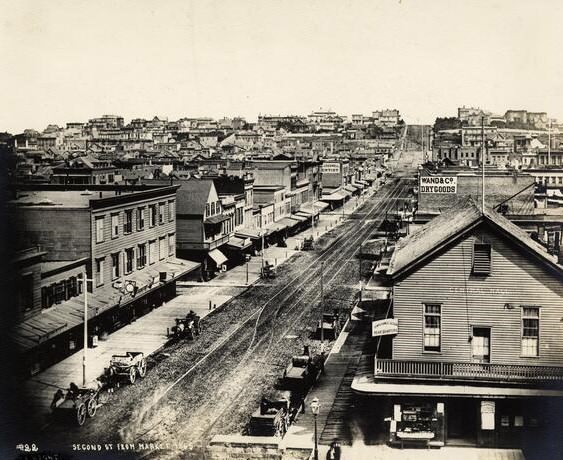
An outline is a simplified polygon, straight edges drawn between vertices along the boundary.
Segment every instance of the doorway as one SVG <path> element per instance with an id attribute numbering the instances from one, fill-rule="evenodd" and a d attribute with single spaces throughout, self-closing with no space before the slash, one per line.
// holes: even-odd
<path id="1" fill-rule="evenodd" d="M 454 398 L 446 402 L 447 417 L 446 421 L 447 425 L 447 444 L 451 445 L 468 446 L 477 444 L 478 410 L 478 406 L 475 399 L 470 398 Z"/>
<path id="2" fill-rule="evenodd" d="M 479 363 L 490 363 L 491 351 L 491 327 L 481 327 L 473 326 L 472 329 L 471 348 L 472 354 L 472 361 Z"/>

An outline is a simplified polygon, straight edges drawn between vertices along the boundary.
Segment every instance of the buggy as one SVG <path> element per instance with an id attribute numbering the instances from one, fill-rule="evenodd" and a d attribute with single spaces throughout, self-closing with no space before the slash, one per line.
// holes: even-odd
<path id="1" fill-rule="evenodd" d="M 306 237 L 303 241 L 302 250 L 305 251 L 309 251 L 314 249 L 314 241 L 312 236 L 308 237 Z"/>
<path id="2" fill-rule="evenodd" d="M 118 387 L 121 380 L 127 380 L 133 385 L 135 382 L 138 375 L 141 379 L 146 375 L 147 367 L 147 363 L 143 353 L 141 352 L 126 352 L 125 355 L 113 355 L 110 361 L 110 365 L 106 372 L 110 381 L 116 382 Z"/>
<path id="3" fill-rule="evenodd" d="M 272 436 L 281 437 L 285 434 L 290 423 L 290 413 L 291 393 L 287 391 L 283 392 L 277 391 L 272 394 L 267 396 L 263 396 L 259 408 L 252 414 L 249 425 L 249 434 L 252 436 Z"/>
<path id="4" fill-rule="evenodd" d="M 68 389 L 60 389 L 56 392 L 50 405 L 53 415 L 58 418 L 72 420 L 79 426 L 84 425 L 87 417 L 94 417 L 98 408 L 101 405 L 100 400 L 100 387 L 94 388 L 79 388 L 76 384 L 71 383 Z"/>
<path id="5" fill-rule="evenodd" d="M 190 311 L 185 318 L 176 318 L 175 321 L 176 325 L 171 328 L 170 333 L 175 339 L 179 339 L 186 338 L 192 341 L 196 336 L 200 335 L 201 330 L 200 327 L 200 316 L 194 312 Z"/>
<path id="6" fill-rule="evenodd" d="M 281 384 L 284 389 L 291 390 L 297 394 L 305 395 L 316 379 L 319 369 L 318 363 L 311 356 L 308 346 L 304 346 L 303 355 L 293 356 L 290 362 L 284 371 Z"/>
<path id="7" fill-rule="evenodd" d="M 270 263 L 267 261 L 265 261 L 264 265 L 261 271 L 261 277 L 264 279 L 271 279 L 276 277 L 276 270 L 274 266 Z"/>
<path id="8" fill-rule="evenodd" d="M 327 340 L 334 340 L 337 338 L 340 331 L 340 325 L 339 318 L 337 313 L 323 313 L 322 319 L 318 322 L 317 331 L 317 336 L 321 338 L 321 330 L 322 332 L 322 337 Z"/>

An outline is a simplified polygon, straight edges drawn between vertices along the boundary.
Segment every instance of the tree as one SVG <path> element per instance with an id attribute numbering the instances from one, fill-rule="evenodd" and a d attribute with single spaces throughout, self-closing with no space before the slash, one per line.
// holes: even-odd
<path id="1" fill-rule="evenodd" d="M 462 127 L 462 123 L 460 121 L 457 117 L 437 117 L 434 124 L 433 131 L 437 132 L 441 130 L 454 129 L 458 129 Z"/>

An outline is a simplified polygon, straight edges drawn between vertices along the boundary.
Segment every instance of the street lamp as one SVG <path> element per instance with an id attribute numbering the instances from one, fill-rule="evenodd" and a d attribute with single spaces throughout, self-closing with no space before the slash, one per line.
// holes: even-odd
<path id="1" fill-rule="evenodd" d="M 314 460 L 318 460 L 318 450 L 317 421 L 317 417 L 319 413 L 320 405 L 318 398 L 315 397 L 310 404 L 311 410 L 314 416 Z"/>

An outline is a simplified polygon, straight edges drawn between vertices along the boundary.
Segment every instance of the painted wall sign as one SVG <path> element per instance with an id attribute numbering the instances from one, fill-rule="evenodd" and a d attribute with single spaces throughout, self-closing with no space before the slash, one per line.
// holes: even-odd
<path id="1" fill-rule="evenodd" d="M 336 162 L 328 162 L 322 164 L 322 168 L 321 169 L 323 174 L 336 174 L 340 173 L 340 163 Z"/>
<path id="2" fill-rule="evenodd" d="M 457 194 L 457 177 L 453 176 L 420 176 L 420 193 L 445 194 Z"/>
<path id="3" fill-rule="evenodd" d="M 391 335 L 398 334 L 398 320 L 390 318 L 388 319 L 380 320 L 372 322 L 372 337 L 378 336 Z"/>

